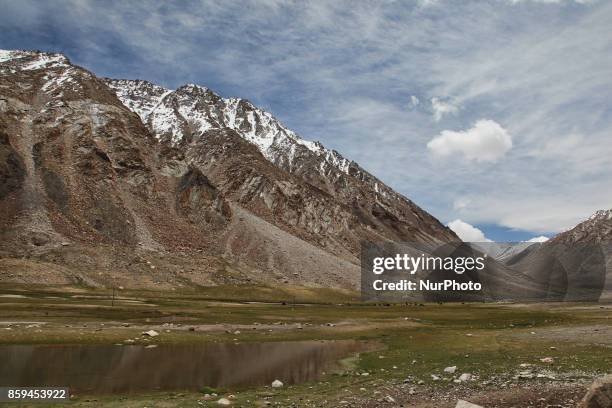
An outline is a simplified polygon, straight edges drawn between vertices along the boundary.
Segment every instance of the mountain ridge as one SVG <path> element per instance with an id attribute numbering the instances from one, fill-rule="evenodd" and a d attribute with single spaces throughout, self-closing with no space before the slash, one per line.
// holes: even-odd
<path id="1" fill-rule="evenodd" d="M 0 51 L 0 160 L 0 178 L 6 179 L 8 188 L 0 197 L 0 207 L 7 216 L 2 220 L 0 274 L 9 280 L 56 283 L 79 282 L 94 286 L 110 286 L 120 280 L 125 286 L 166 287 L 257 282 L 356 288 L 359 284 L 359 245 L 362 240 L 412 240 L 422 242 L 445 242 L 459 240 L 445 225 L 359 167 L 316 142 L 304 141 L 270 115 L 244 100 L 224 99 L 202 87 L 187 85 L 169 93 L 161 88 L 141 89 L 148 83 L 135 81 L 138 92 L 122 102 L 106 80 L 72 63 L 61 54 L 20 51 Z M 209 121 L 220 121 L 213 127 Z"/>

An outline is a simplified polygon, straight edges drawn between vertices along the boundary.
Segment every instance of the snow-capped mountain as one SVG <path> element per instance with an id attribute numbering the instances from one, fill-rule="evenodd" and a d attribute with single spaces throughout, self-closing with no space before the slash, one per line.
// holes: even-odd
<path id="1" fill-rule="evenodd" d="M 194 84 L 184 85 L 175 90 L 170 90 L 143 80 L 121 80 L 107 79 L 108 85 L 116 92 L 119 99 L 128 107 L 140 116 L 143 122 L 149 126 L 160 140 L 166 138 L 173 144 L 177 145 L 198 137 L 207 130 L 229 128 L 238 132 L 248 141 L 256 146 L 267 159 L 274 163 L 286 162 L 287 167 L 291 168 L 297 150 L 302 147 L 319 156 L 339 170 L 348 173 L 351 162 L 343 157 L 338 152 L 324 148 L 320 143 L 305 140 L 284 126 L 269 113 L 254 106 L 248 100 L 237 98 L 223 98 L 207 88 Z"/>
<path id="2" fill-rule="evenodd" d="M 366 210 L 400 221 L 410 218 L 424 229 L 439 222 L 420 209 L 404 196 L 400 195 L 363 169 L 356 163 L 345 158 L 336 151 L 325 148 L 321 143 L 305 140 L 286 127 L 271 114 L 255 106 L 245 99 L 235 98 L 223 98 L 208 88 L 193 84 L 184 85 L 175 90 L 170 90 L 143 80 L 122 80 L 106 79 L 107 83 L 124 105 L 134 111 L 161 142 L 185 149 L 201 141 L 210 130 L 232 129 L 245 140 L 256 147 L 266 159 L 277 167 L 306 180 L 310 184 L 358 208 L 365 202 L 372 202 L 374 207 Z M 427 231 L 431 236 L 436 234 L 432 231 Z M 427 237 L 425 233 L 419 240 Z M 409 238 L 405 234 L 402 239 Z"/>
<path id="3" fill-rule="evenodd" d="M 223 98 L 208 88 L 193 84 L 184 85 L 175 90 L 170 90 L 143 80 L 122 80 L 106 79 L 107 84 L 114 90 L 122 103 L 136 113 L 155 135 L 158 139 L 167 141 L 176 146 L 195 141 L 207 130 L 228 128 L 234 130 L 246 140 L 256 146 L 269 161 L 289 172 L 299 173 L 303 163 L 307 162 L 307 172 L 314 170 L 327 177 L 339 172 L 349 175 L 366 183 L 379 195 L 384 197 L 407 200 L 364 170 L 356 163 L 347 159 L 335 150 L 325 148 L 320 142 L 305 140 L 286 127 L 270 113 L 258 108 L 245 99 L 237 98 Z"/>
<path id="4" fill-rule="evenodd" d="M 317 143 L 303 140 L 271 115 L 241 98 L 222 98 L 207 88 L 191 84 L 172 91 L 145 81 L 103 79 L 73 64 L 64 55 L 32 51 L 0 51 L 0 180 L 5 180 L 0 187 L 0 254 L 21 259 L 26 255 L 30 263 L 45 262 L 45 267 L 29 268 L 31 283 L 43 279 L 60 284 L 75 280 L 108 286 L 109 279 L 121 279 L 125 285 L 169 285 L 285 281 L 303 284 L 356 288 L 359 281 L 359 250 L 362 240 L 401 240 L 411 242 L 447 242 L 459 239 L 439 221 L 351 161 Z M 158 266 L 153 270 L 142 258 L 157 259 Z"/>

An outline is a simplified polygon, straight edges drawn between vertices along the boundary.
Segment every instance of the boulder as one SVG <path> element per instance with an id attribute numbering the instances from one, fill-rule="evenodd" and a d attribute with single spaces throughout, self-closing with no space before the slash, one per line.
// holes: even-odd
<path id="1" fill-rule="evenodd" d="M 229 399 L 223 398 L 219 398 L 221 399 L 217 400 L 217 405 L 224 406 L 229 406 L 231 405 L 231 401 Z"/>
<path id="2" fill-rule="evenodd" d="M 279 388 L 283 387 L 284 384 L 279 380 L 274 380 L 271 385 L 273 389 L 274 388 Z"/>
<path id="3" fill-rule="evenodd" d="M 607 408 L 612 407 L 612 375 L 607 375 L 603 377 L 595 380 L 582 400 L 579 406 L 581 408 Z"/>
<path id="4" fill-rule="evenodd" d="M 444 370 L 445 374 L 446 373 L 454 374 L 457 368 L 456 366 L 449 366 L 451 367 L 446 367 Z"/>
<path id="5" fill-rule="evenodd" d="M 150 330 L 142 333 L 142 335 L 148 336 L 151 337 L 155 337 L 159 335 L 160 334 L 156 331 L 154 330 Z"/>

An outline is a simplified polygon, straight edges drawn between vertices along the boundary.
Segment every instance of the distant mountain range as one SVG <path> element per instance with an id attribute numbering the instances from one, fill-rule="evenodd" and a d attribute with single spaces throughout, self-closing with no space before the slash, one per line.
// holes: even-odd
<path id="1" fill-rule="evenodd" d="M 0 278 L 5 282 L 172 288 L 213 284 L 262 283 L 348 288 L 359 287 L 359 243 L 364 240 L 396 240 L 427 243 L 458 242 L 457 236 L 431 215 L 350 160 L 316 142 L 305 141 L 271 115 L 242 98 L 222 98 L 209 89 L 191 83 L 172 91 L 146 81 L 105 79 L 71 63 L 64 55 L 32 51 L 0 51 L 0 212 Z"/>

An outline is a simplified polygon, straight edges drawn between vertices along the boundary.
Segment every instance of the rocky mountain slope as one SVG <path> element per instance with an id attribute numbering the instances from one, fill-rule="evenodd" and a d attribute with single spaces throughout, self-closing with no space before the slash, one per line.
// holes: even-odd
<path id="1" fill-rule="evenodd" d="M 100 79 L 85 69 L 75 66 L 64 55 L 24 51 L 0 51 L 0 210 L 4 215 L 0 221 L 0 276 L 3 281 L 50 283 L 83 283 L 95 286 L 175 287 L 226 283 L 271 282 L 354 288 L 358 285 L 358 252 L 361 239 L 437 242 L 457 241 L 457 237 L 432 216 L 335 151 L 325 149 L 321 144 L 301 139 L 266 112 L 241 99 L 223 99 L 207 88 L 188 84 L 173 91 L 142 81 Z"/>
<path id="2" fill-rule="evenodd" d="M 586 220 L 580 223 L 573 228 L 554 237 L 553 241 L 556 243 L 573 244 L 580 243 L 608 243 L 612 242 L 612 209 L 607 210 L 601 210 L 597 211 Z"/>
<path id="3" fill-rule="evenodd" d="M 319 143 L 304 140 L 285 127 L 269 113 L 259 109 L 246 100 L 234 98 L 225 99 L 206 88 L 191 84 L 183 86 L 173 92 L 145 81 L 106 80 L 121 101 L 138 115 L 156 138 L 188 153 L 190 161 L 205 167 L 210 159 L 205 155 L 212 149 L 201 145 L 210 143 L 210 135 L 221 129 L 231 129 L 242 139 L 252 145 L 272 164 L 269 168 L 282 170 L 294 176 L 309 190 L 300 195 L 298 202 L 308 200 L 308 195 L 331 197 L 348 206 L 350 215 L 358 217 L 358 223 L 368 225 L 374 234 L 386 238 L 421 241 L 455 239 L 454 234 L 440 225 L 438 221 L 354 163 L 341 156 L 338 152 L 326 149 Z M 324 205 L 312 204 L 318 211 L 308 219 L 288 219 L 284 221 L 290 225 L 297 225 L 316 234 L 324 232 L 334 215 L 325 213 Z M 275 207 L 274 192 L 257 180 L 259 193 L 267 197 L 266 207 Z M 349 222 L 348 214 L 342 214 L 343 219 Z"/>
<path id="4" fill-rule="evenodd" d="M 541 284 L 548 291 L 550 299 L 567 301 L 586 300 L 592 301 L 601 300 L 612 300 L 612 210 L 602 210 L 595 213 L 585 221 L 570 229 L 535 247 L 530 247 L 505 262 L 518 270 L 522 270 Z"/>

